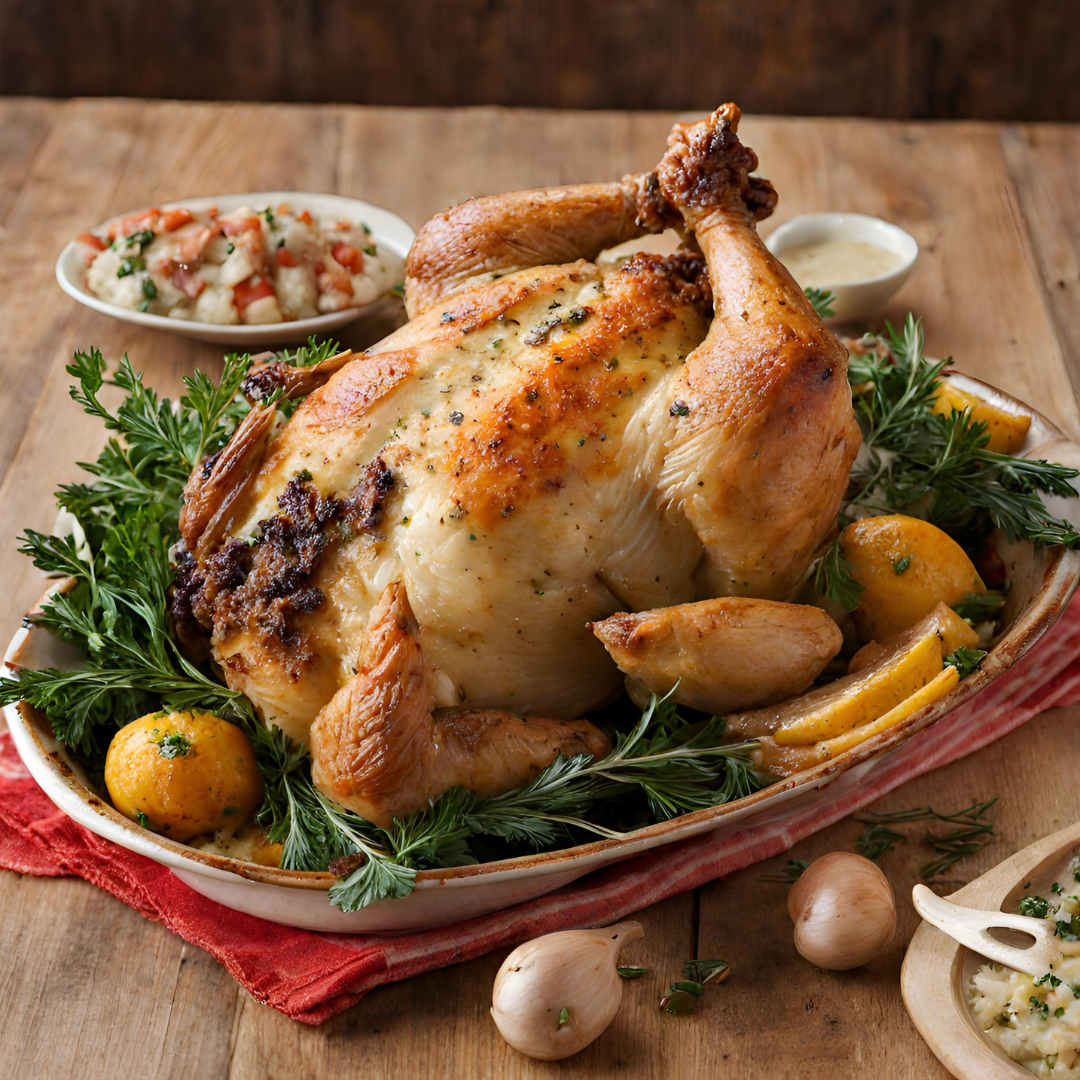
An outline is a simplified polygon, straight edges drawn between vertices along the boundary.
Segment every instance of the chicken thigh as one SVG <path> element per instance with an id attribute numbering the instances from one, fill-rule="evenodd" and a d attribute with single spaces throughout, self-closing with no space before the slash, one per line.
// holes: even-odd
<path id="1" fill-rule="evenodd" d="M 305 401 L 278 431 L 274 404 L 256 405 L 227 448 L 192 474 L 181 526 L 187 553 L 177 589 L 177 616 L 205 629 L 228 682 L 296 740 L 313 737 L 314 776 L 329 796 L 383 820 L 423 805 L 455 782 L 489 794 L 517 785 L 559 753 L 600 752 L 604 736 L 576 718 L 617 696 L 623 676 L 589 626 L 611 616 L 730 596 L 785 601 L 800 584 L 833 524 L 859 440 L 846 377 L 846 352 L 757 235 L 754 221 L 770 212 L 776 198 L 769 183 L 751 176 L 757 158 L 737 140 L 738 108 L 726 104 L 702 122 L 676 126 L 657 172 L 623 181 L 476 199 L 440 214 L 419 233 L 408 260 L 407 324 L 368 352 L 338 362 L 304 382 Z M 640 254 L 604 268 L 591 261 L 605 248 L 674 225 L 698 248 L 667 257 Z M 405 708 L 386 688 L 403 678 L 399 662 L 380 665 L 374 648 L 395 618 L 412 688 Z M 296 377 L 269 365 L 248 380 L 252 398 L 292 391 Z M 407 738 L 372 737 L 402 706 L 410 717 Z M 482 780 L 462 764 L 470 724 Z M 814 644 L 799 654 L 828 660 L 819 626 Z M 796 612 L 789 633 L 796 640 L 807 620 Z M 387 771 L 377 756 L 399 755 Z"/>

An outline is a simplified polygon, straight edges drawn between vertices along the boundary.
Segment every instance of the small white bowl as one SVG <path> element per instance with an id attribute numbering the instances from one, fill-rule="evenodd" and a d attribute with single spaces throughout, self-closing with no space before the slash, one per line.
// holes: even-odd
<path id="1" fill-rule="evenodd" d="M 895 253 L 903 260 L 898 267 L 887 274 L 854 282 L 820 284 L 835 297 L 831 319 L 837 322 L 848 322 L 869 319 L 880 313 L 891 298 L 909 276 L 918 256 L 918 243 L 908 232 L 879 218 L 861 214 L 824 212 L 798 216 L 778 226 L 764 242 L 769 250 L 783 262 L 783 253 L 792 248 L 829 240 L 859 241 Z"/>
<path id="2" fill-rule="evenodd" d="M 62 289 L 77 301 L 94 310 L 124 321 L 208 342 L 242 348 L 252 346 L 302 343 L 312 334 L 322 336 L 351 322 L 382 304 L 386 298 L 381 298 L 368 305 L 295 321 L 255 325 L 217 325 L 134 311 L 102 300 L 89 291 L 86 285 L 86 271 L 78 245 L 72 240 L 62 251 L 56 263 L 56 277 Z M 202 197 L 161 204 L 162 209 L 184 208 L 194 211 L 204 211 L 215 206 L 224 213 L 243 206 L 260 207 L 288 202 L 298 210 L 307 209 L 322 220 L 335 221 L 343 218 L 364 223 L 371 229 L 374 241 L 404 259 L 415 236 L 413 229 L 399 216 L 383 208 L 358 200 L 338 195 L 300 192 L 272 191 Z M 111 224 L 138 211 L 130 211 L 109 220 L 89 231 L 105 230 Z"/>

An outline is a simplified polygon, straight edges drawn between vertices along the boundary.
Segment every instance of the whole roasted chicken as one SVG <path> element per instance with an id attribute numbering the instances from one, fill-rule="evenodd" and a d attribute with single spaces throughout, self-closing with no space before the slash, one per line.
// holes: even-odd
<path id="1" fill-rule="evenodd" d="M 558 754 L 605 753 L 608 738 L 580 716 L 628 689 L 639 700 L 677 685 L 676 701 L 717 713 L 775 702 L 804 690 L 841 646 L 841 632 L 818 608 L 788 603 L 832 527 L 859 441 L 846 374 L 846 352 L 755 232 L 777 201 L 770 183 L 751 175 L 757 157 L 737 140 L 738 109 L 729 103 L 701 122 L 676 125 L 657 170 L 614 183 L 581 185 L 475 199 L 437 215 L 418 235 L 407 262 L 407 324 L 376 346 L 305 370 L 271 362 L 252 369 L 244 390 L 255 403 L 228 446 L 191 475 L 181 525 L 186 550 L 173 610 L 186 635 L 202 628 L 230 686 L 246 692 L 265 720 L 310 743 L 315 781 L 328 796 L 382 825 L 459 784 L 486 797 L 525 783 Z M 606 248 L 670 227 L 685 237 L 680 253 L 593 262 Z M 282 427 L 286 401 L 306 397 Z"/>

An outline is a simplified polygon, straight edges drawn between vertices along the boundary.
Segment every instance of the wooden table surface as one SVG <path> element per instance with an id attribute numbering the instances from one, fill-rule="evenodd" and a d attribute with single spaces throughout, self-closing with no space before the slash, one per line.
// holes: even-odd
<path id="1" fill-rule="evenodd" d="M 650 975 L 627 986 L 622 1011 L 608 1032 L 583 1054 L 563 1064 L 534 1063 L 508 1050 L 488 1017 L 491 984 L 502 953 L 379 990 L 322 1028 L 306 1028 L 253 1001 L 210 957 L 80 880 L 0 876 L 0 1077 L 132 1075 L 214 1078 L 370 1076 L 523 1077 L 564 1076 L 945 1076 L 907 1018 L 899 992 L 899 965 L 916 921 L 906 897 L 928 851 L 915 841 L 889 853 L 883 862 L 901 903 L 900 931 L 890 951 L 863 969 L 843 974 L 819 972 L 794 954 L 783 887 L 760 880 L 787 856 L 642 911 L 646 936 L 625 959 L 650 967 Z M 114 213 L 186 196 L 268 188 L 336 192 L 387 205 L 418 228 L 429 215 L 469 195 L 622 175 L 656 163 L 672 116 L 644 114 L 199 105 L 106 100 L 55 102 L 0 101 L 0 327 L 4 392 L 0 400 L 1 638 L 6 640 L 41 587 L 38 574 L 13 548 L 22 527 L 50 528 L 53 487 L 76 476 L 75 461 L 95 454 L 103 433 L 68 400 L 64 364 L 74 349 L 97 345 L 112 359 L 126 350 L 155 386 L 171 394 L 194 365 L 215 370 L 219 349 L 125 325 L 80 307 L 61 293 L 53 277 L 53 261 L 66 240 Z M 888 314 L 895 320 L 909 307 L 926 318 L 929 349 L 1032 403 L 1073 435 L 1080 436 L 1080 186 L 1080 130 L 1074 127 L 748 118 L 741 132 L 781 194 L 777 222 L 809 209 L 849 210 L 881 215 L 912 231 L 922 248 L 920 263 Z M 952 871 L 966 881 L 1035 839 L 1079 818 L 1080 709 L 1048 713 L 994 746 L 891 794 L 878 809 L 932 804 L 948 812 L 997 794 L 998 838 Z M 656 1008 L 662 990 L 690 956 L 727 958 L 735 970 L 724 986 L 710 988 L 692 1018 L 673 1018 Z M 792 854 L 806 859 L 851 845 L 862 827 L 850 819 L 799 845 Z M 386 328 L 367 322 L 343 335 L 348 345 L 370 345 Z"/>

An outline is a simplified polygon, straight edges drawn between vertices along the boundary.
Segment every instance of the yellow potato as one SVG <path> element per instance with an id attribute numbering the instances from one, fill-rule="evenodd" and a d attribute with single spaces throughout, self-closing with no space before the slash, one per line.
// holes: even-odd
<path id="1" fill-rule="evenodd" d="M 952 385 L 947 378 L 940 385 L 931 411 L 948 417 L 953 411 L 960 412 L 969 410 L 974 421 L 986 422 L 989 439 L 985 449 L 1002 454 L 1015 454 L 1024 442 L 1031 423 L 1031 416 L 1013 415 L 998 407 Z"/>
<path id="2" fill-rule="evenodd" d="M 785 746 L 768 736 L 762 738 L 760 749 L 755 753 L 756 764 L 779 776 L 788 776 L 840 755 L 867 740 L 890 729 L 922 708 L 941 699 L 959 683 L 959 672 L 951 664 L 919 690 L 879 718 L 832 739 L 823 741 L 811 746 Z"/>
<path id="3" fill-rule="evenodd" d="M 105 781 L 114 806 L 126 816 L 180 842 L 229 825 L 239 826 L 259 807 L 264 791 L 251 743 L 240 728 L 209 713 L 148 714 L 122 728 L 113 738 L 106 757 Z"/>
<path id="4" fill-rule="evenodd" d="M 904 515 L 889 515 L 863 519 L 849 524 L 840 537 L 841 554 L 851 564 L 853 576 L 864 588 L 852 617 L 860 640 L 864 642 L 892 637 L 915 624 L 941 603 L 951 606 L 960 603 L 967 593 L 984 593 L 986 588 L 973 564 L 961 547 L 943 531 L 925 521 Z"/>
<path id="5" fill-rule="evenodd" d="M 864 669 L 887 654 L 896 652 L 903 639 L 911 645 L 930 631 L 936 633 L 939 640 L 939 647 L 943 658 L 962 647 L 973 648 L 978 645 L 979 637 L 973 627 L 945 604 L 939 604 L 930 614 L 902 634 L 882 642 L 871 642 L 858 650 L 849 662 L 847 674 L 853 674 Z"/>
<path id="6" fill-rule="evenodd" d="M 283 848 L 283 844 L 266 841 L 257 846 L 252 853 L 251 861 L 260 865 L 272 867 L 280 867 Z"/>
<path id="7" fill-rule="evenodd" d="M 927 684 L 941 672 L 943 664 L 938 635 L 931 630 L 909 646 L 906 640 L 863 670 L 776 706 L 730 715 L 727 719 L 729 733 L 745 738 L 756 738 L 770 734 L 779 745 L 807 745 L 835 737 L 879 718 Z"/>

